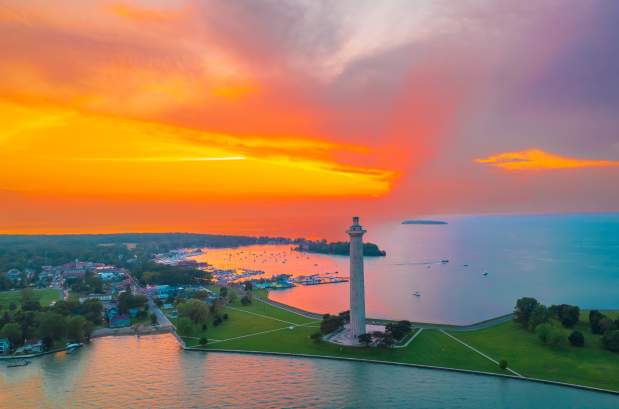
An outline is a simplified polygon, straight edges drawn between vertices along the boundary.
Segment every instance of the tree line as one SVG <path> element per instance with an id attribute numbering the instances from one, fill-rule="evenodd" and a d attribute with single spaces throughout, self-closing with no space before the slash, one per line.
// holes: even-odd
<path id="1" fill-rule="evenodd" d="M 20 308 L 13 304 L 2 315 L 0 319 L 0 338 L 7 338 L 11 343 L 12 348 L 21 346 L 26 339 L 39 338 L 46 349 L 65 341 L 74 342 L 87 342 L 95 326 L 101 324 L 103 306 L 98 300 L 88 300 L 83 303 L 76 301 L 58 301 L 51 307 L 42 307 L 30 288 L 22 290 Z"/>
<path id="2" fill-rule="evenodd" d="M 520 324 L 529 331 L 535 332 L 542 343 L 553 346 L 563 346 L 569 344 L 575 347 L 581 347 L 585 345 L 585 335 L 580 331 L 573 328 L 580 322 L 580 307 L 566 304 L 546 306 L 540 303 L 535 298 L 525 297 L 517 300 L 514 312 L 514 321 Z M 619 352 L 619 318 L 613 320 L 597 310 L 590 310 L 589 315 L 589 326 L 592 334 L 602 335 L 601 340 L 604 348 L 614 352 Z"/>

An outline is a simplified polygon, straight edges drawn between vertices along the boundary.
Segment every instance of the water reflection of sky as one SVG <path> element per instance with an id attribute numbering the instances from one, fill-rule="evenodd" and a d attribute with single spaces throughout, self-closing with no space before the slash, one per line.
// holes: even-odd
<path id="1" fill-rule="evenodd" d="M 336 407 L 421 407 L 431 409 L 450 407 L 484 409 L 503 407 L 535 407 L 541 402 L 568 409 L 587 407 L 602 409 L 617 407 L 617 396 L 536 383 L 441 371 L 354 362 L 302 358 L 194 352 L 182 352 L 171 334 L 143 337 L 110 337 L 97 339 L 73 355 L 57 354 L 34 359 L 29 367 L 14 369 L 0 367 L 0 407 L 15 409 L 85 407 L 108 408 L 145 408 L 228 407 L 232 408 L 287 407 L 331 408 Z"/>
<path id="2" fill-rule="evenodd" d="M 517 298 L 524 296 L 534 296 L 547 303 L 574 303 L 586 308 L 619 308 L 619 215 L 568 215 L 564 216 L 504 216 L 448 218 L 449 225 L 383 225 L 369 229 L 368 240 L 387 250 L 387 257 L 369 257 L 365 259 L 367 313 L 371 317 L 404 318 L 419 321 L 458 323 L 471 323 L 510 312 Z M 224 268 L 240 267 L 264 270 L 267 276 L 284 273 L 298 275 L 338 271 L 348 276 L 348 257 L 300 253 L 291 250 L 289 246 L 245 246 L 235 249 L 209 249 L 200 259 Z M 270 298 L 315 312 L 336 312 L 348 309 L 348 283 L 341 283 L 271 291 Z M 443 257 L 451 260 L 446 264 L 439 263 Z M 421 291 L 421 297 L 414 297 L 413 291 Z"/>

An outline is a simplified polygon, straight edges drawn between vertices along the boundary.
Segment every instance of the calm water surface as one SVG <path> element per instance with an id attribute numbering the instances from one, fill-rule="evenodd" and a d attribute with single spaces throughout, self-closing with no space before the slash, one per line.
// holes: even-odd
<path id="1" fill-rule="evenodd" d="M 585 308 L 611 309 L 619 307 L 619 214 L 599 215 L 487 216 L 446 217 L 447 225 L 402 225 L 398 223 L 373 226 L 370 221 L 364 221 L 368 229 L 367 240 L 377 243 L 388 252 L 387 257 L 366 258 L 366 311 L 372 317 L 461 324 L 472 323 L 510 312 L 518 297 L 533 296 L 545 303 L 573 303 Z M 207 253 L 197 258 L 225 268 L 242 267 L 264 270 L 269 275 L 282 273 L 297 275 L 339 271 L 343 275 L 348 275 L 348 258 L 292 252 L 288 246 L 252 246 L 236 249 L 207 249 Z M 294 288 L 270 292 L 272 299 L 320 313 L 348 310 L 348 284 L 335 284 Z M 421 297 L 412 296 L 413 291 L 421 291 Z M 439 261 L 444 258 L 450 259 L 446 265 Z M 348 226 L 343 223 L 342 232 Z"/>
<path id="2" fill-rule="evenodd" d="M 466 408 L 485 409 L 508 408 L 583 408 L 602 409 L 619 407 L 619 397 L 561 387 L 490 377 L 383 365 L 314 359 L 227 354 L 182 352 L 171 334 L 138 338 L 131 337 L 102 338 L 73 355 L 58 354 L 37 359 L 28 367 L 8 369 L 0 366 L 0 408 L 173 408 L 180 407 L 215 408 L 219 407 L 240 408 L 284 407 L 299 408 Z"/>

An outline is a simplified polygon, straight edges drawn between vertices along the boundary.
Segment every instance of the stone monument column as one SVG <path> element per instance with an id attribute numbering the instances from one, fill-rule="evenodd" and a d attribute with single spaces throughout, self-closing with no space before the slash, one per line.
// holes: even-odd
<path id="1" fill-rule="evenodd" d="M 362 227 L 359 223 L 359 217 L 353 217 L 353 223 L 347 232 L 350 238 L 350 322 L 351 334 L 356 340 L 358 336 L 366 332 L 365 317 L 364 271 L 363 246 L 363 236 L 366 231 Z"/>

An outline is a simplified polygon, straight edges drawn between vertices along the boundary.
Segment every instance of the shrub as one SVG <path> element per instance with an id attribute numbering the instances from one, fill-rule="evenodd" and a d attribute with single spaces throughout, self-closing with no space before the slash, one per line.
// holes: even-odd
<path id="1" fill-rule="evenodd" d="M 578 331 L 573 331 L 568 338 L 571 345 L 577 347 L 583 347 L 585 339 L 582 333 Z"/>
<path id="2" fill-rule="evenodd" d="M 508 363 L 505 359 L 501 359 L 499 362 L 499 367 L 504 370 L 507 368 L 508 364 Z"/>
<path id="3" fill-rule="evenodd" d="M 605 348 L 611 351 L 615 352 L 619 352 L 619 330 L 614 330 L 606 332 L 602 338 L 602 343 Z"/>
<path id="4" fill-rule="evenodd" d="M 202 324 L 201 328 L 203 331 L 207 330 L 208 327 L 206 323 L 205 323 L 203 324 Z"/>
<path id="5" fill-rule="evenodd" d="M 310 335 L 310 339 L 311 339 L 316 343 L 320 343 L 322 339 L 322 333 L 320 332 L 315 332 Z"/>
<path id="6" fill-rule="evenodd" d="M 565 304 L 559 305 L 552 305 L 549 310 L 552 315 L 559 320 L 564 327 L 569 328 L 573 327 L 579 320 L 580 315 L 580 311 L 579 307 Z"/>
<path id="7" fill-rule="evenodd" d="M 366 347 L 370 345 L 372 341 L 372 335 L 368 333 L 365 333 L 358 336 L 358 338 L 359 342 L 365 345 Z"/>
<path id="8" fill-rule="evenodd" d="M 199 341 L 200 345 L 204 346 L 205 345 L 209 342 L 208 341 L 206 337 L 201 337 Z"/>
<path id="9" fill-rule="evenodd" d="M 224 313 L 223 315 L 223 319 L 225 320 L 229 320 L 227 319 L 229 318 L 227 313 Z"/>
<path id="10" fill-rule="evenodd" d="M 401 339 L 412 330 L 412 324 L 408 321 L 399 321 L 396 323 L 390 323 L 386 325 L 386 332 L 392 335 L 396 339 L 400 340 Z"/>
<path id="11" fill-rule="evenodd" d="M 241 304 L 244 306 L 246 306 L 251 304 L 251 299 L 248 295 L 244 295 L 241 299 Z"/>
<path id="12" fill-rule="evenodd" d="M 549 340 L 550 336 L 550 334 L 552 331 L 552 325 L 548 323 L 544 323 L 537 326 L 535 330 L 535 332 L 542 343 L 547 344 Z"/>
<path id="13" fill-rule="evenodd" d="M 336 316 L 328 315 L 324 317 L 320 325 L 320 332 L 323 334 L 328 334 L 335 331 L 344 325 L 344 319 L 340 316 Z"/>
<path id="14" fill-rule="evenodd" d="M 567 338 L 564 331 L 559 328 L 552 327 L 552 329 L 549 335 L 548 344 L 552 346 L 557 347 L 565 345 L 567 342 Z"/>

